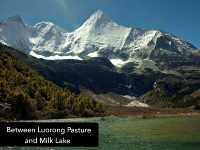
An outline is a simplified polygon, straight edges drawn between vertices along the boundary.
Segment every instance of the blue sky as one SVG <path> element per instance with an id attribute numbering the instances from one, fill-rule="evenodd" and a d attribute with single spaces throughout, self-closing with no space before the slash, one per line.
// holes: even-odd
<path id="1" fill-rule="evenodd" d="M 152 28 L 160 29 L 160 30 L 172 33 L 190 42 L 196 46 L 200 48 L 200 0 L 1 0 L 0 11 L 0 20 L 3 20 L 9 16 L 18 15 L 22 16 L 25 22 L 29 24 L 34 24 L 41 21 L 51 21 L 65 29 L 71 31 L 81 25 L 95 10 L 100 9 L 111 18 L 119 24 L 131 27 Z"/>

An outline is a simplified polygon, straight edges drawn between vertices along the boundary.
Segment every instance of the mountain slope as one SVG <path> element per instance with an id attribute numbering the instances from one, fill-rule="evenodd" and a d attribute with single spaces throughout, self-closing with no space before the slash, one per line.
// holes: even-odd
<path id="1" fill-rule="evenodd" d="M 104 93 L 111 92 L 123 95 L 140 95 L 152 88 L 152 76 L 138 75 L 127 75 L 123 73 L 119 73 L 117 70 L 108 59 L 99 57 L 95 58 L 92 58 L 88 60 L 57 60 L 51 61 L 47 60 L 39 59 L 20 53 L 16 50 L 12 48 L 9 48 L 12 54 L 18 59 L 22 61 L 47 79 L 54 82 L 58 85 L 63 87 L 67 87 L 74 91 L 79 93 L 82 88 L 85 88 L 93 91 L 96 93 Z M 144 83 L 143 81 L 144 77 L 147 81 Z"/>
<path id="2" fill-rule="evenodd" d="M 0 45 L 0 107 L 1 108 L 0 115 L 0 119 L 12 120 L 29 119 L 60 118 L 71 116 L 85 116 L 96 115 L 103 112 L 102 107 L 99 103 L 92 100 L 86 97 L 81 95 L 77 96 L 70 92 L 69 90 L 61 88 L 50 82 L 46 80 L 21 61 L 17 60 L 15 56 L 11 54 L 13 50 L 8 47 Z"/>
<path id="3" fill-rule="evenodd" d="M 119 102 L 122 104 L 127 102 L 124 97 L 128 97 L 135 96 L 137 101 L 139 100 L 152 106 L 167 107 L 187 107 L 192 106 L 196 104 L 196 100 L 189 98 L 192 93 L 200 88 L 200 70 L 198 66 L 194 67 L 189 66 L 179 67 L 170 70 L 178 73 L 179 74 L 160 73 L 158 72 L 146 71 L 141 74 L 129 73 L 119 73 L 115 67 L 111 63 L 108 59 L 104 58 L 94 58 L 87 60 L 64 60 L 50 61 L 41 59 L 37 59 L 28 55 L 21 53 L 17 50 L 7 47 L 7 50 L 18 59 L 24 62 L 30 67 L 35 70 L 45 78 L 53 82 L 62 87 L 67 87 L 75 92 L 79 93 L 83 91 L 89 91 L 87 92 L 82 92 L 92 97 L 97 101 L 102 101 L 109 104 L 118 104 Z M 121 102 L 122 98 L 124 102 Z"/>

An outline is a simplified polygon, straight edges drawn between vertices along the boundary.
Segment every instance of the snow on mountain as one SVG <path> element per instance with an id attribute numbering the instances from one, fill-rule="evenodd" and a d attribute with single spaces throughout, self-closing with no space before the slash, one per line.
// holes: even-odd
<path id="1" fill-rule="evenodd" d="M 90 57 L 107 57 L 115 66 L 121 67 L 129 62 L 136 62 L 139 66 L 148 66 L 148 62 L 143 65 L 143 60 L 146 61 L 158 56 L 154 54 L 155 49 L 162 50 L 162 53 L 168 56 L 181 55 L 189 55 L 195 51 L 196 52 L 196 48 L 189 43 L 182 40 L 168 33 L 165 33 L 158 30 L 149 30 L 126 27 L 119 25 L 106 16 L 102 11 L 98 10 L 87 19 L 79 28 L 72 32 L 68 32 L 61 28 L 50 22 L 40 22 L 33 26 L 25 25 L 20 17 L 18 16 L 11 17 L 1 23 L 0 24 L 0 42 L 15 48 L 20 49 L 29 54 L 35 57 L 49 60 L 60 59 L 86 59 Z M 155 68 L 154 62 L 151 62 L 151 67 Z"/>
<path id="2" fill-rule="evenodd" d="M 32 46 L 31 42 L 29 40 L 30 35 L 29 31 L 28 31 L 26 26 L 23 22 L 23 21 L 20 16 L 12 16 L 14 17 L 10 17 L 6 20 L 0 23 L 0 39 L 1 43 L 5 44 L 24 51 L 27 53 L 31 50 Z"/>
<path id="3" fill-rule="evenodd" d="M 131 28 L 127 28 L 119 25 L 114 22 L 105 16 L 102 11 L 98 11 L 92 15 L 81 27 L 74 31 L 72 36 L 74 40 L 72 43 L 71 52 L 74 53 L 79 54 L 83 52 L 86 53 L 90 53 L 96 51 L 96 50 L 101 51 L 102 49 L 106 49 L 111 48 L 114 50 L 120 49 L 122 48 L 126 38 L 130 32 Z"/>
<path id="4" fill-rule="evenodd" d="M 117 58 L 111 58 L 110 60 L 112 64 L 113 64 L 118 67 L 121 67 L 130 61 L 125 61 L 121 59 Z"/>
<path id="5" fill-rule="evenodd" d="M 51 53 L 63 53 L 65 47 L 64 47 L 66 36 L 65 36 L 66 34 L 64 30 L 50 22 L 40 22 L 31 28 L 31 31 L 32 29 L 30 40 L 32 44 L 33 42 L 33 46 L 32 50 L 36 52 L 46 52 L 44 51 Z"/>
<path id="6" fill-rule="evenodd" d="M 129 107 L 142 107 L 146 108 L 150 107 L 148 104 L 140 102 L 141 101 L 134 100 L 133 101 L 126 105 L 124 106 Z"/>
<path id="7" fill-rule="evenodd" d="M 70 59 L 81 60 L 83 59 L 78 56 L 69 56 L 71 55 L 66 56 L 54 55 L 50 56 L 46 56 L 40 55 L 36 53 L 33 51 L 32 50 L 29 54 L 34 57 L 38 58 L 38 59 L 53 60 L 59 60 Z"/>

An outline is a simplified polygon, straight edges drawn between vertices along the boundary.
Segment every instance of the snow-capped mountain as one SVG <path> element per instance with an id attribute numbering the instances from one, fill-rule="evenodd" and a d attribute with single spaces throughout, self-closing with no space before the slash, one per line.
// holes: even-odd
<path id="1" fill-rule="evenodd" d="M 79 28 L 72 32 L 68 32 L 49 22 L 42 22 L 33 26 L 25 25 L 19 16 L 11 17 L 4 21 L 0 25 L 0 42 L 1 42 L 15 48 L 20 49 L 29 54 L 38 58 L 53 60 L 58 59 L 86 59 L 90 57 L 106 57 L 114 64 L 119 67 L 123 66 L 129 62 L 134 62 L 138 64 L 139 67 L 144 66 L 144 62 L 151 65 L 155 70 L 154 63 L 154 58 L 164 56 L 168 57 L 181 56 L 189 56 L 195 53 L 199 53 L 197 49 L 189 43 L 176 37 L 176 36 L 156 30 L 149 30 L 126 27 L 119 25 L 106 16 L 102 11 L 98 10 L 87 19 Z"/>
<path id="2" fill-rule="evenodd" d="M 31 38 L 30 33 L 28 29 L 28 26 L 25 25 L 22 20 L 20 16 L 12 16 L 14 17 L 9 17 L 7 20 L 0 23 L 0 42 L 7 45 L 11 46 L 20 50 L 22 50 L 27 53 L 31 50 L 32 46 L 32 44 L 29 39 Z"/>

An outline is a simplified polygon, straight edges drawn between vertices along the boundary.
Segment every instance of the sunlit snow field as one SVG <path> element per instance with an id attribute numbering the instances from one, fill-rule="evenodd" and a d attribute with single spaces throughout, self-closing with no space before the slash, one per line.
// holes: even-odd
<path id="1" fill-rule="evenodd" d="M 100 139 L 98 148 L 66 148 L 68 147 L 62 148 L 37 148 L 33 147 L 31 148 L 27 147 L 15 148 L 0 148 L 1 150 L 6 149 L 12 149 L 21 150 L 34 149 L 43 150 L 49 149 L 54 150 L 52 149 L 58 150 L 62 149 L 73 150 L 129 150 L 200 150 L 200 116 L 195 116 L 185 117 L 181 116 L 179 117 L 171 117 L 153 118 L 149 118 L 145 119 L 132 117 L 109 117 L 101 118 L 79 119 L 74 120 L 80 122 L 98 122 L 100 127 Z M 73 119 L 66 121 L 74 121 Z"/>

